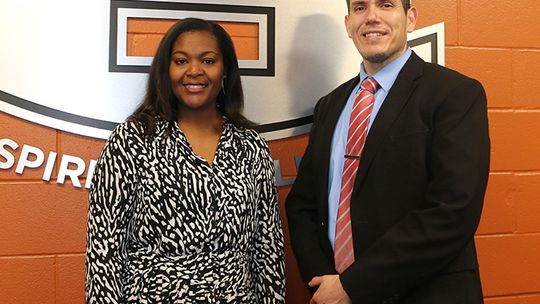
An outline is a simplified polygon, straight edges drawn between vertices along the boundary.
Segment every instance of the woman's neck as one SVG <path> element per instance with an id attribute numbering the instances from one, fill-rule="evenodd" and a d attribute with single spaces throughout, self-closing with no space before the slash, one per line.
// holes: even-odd
<path id="1" fill-rule="evenodd" d="M 209 111 L 193 111 L 182 109 L 181 108 L 178 123 L 179 125 L 184 132 L 188 130 L 198 130 L 197 134 L 198 133 L 214 133 L 216 132 L 221 133 L 223 122 L 223 117 L 221 113 L 216 109 Z"/>

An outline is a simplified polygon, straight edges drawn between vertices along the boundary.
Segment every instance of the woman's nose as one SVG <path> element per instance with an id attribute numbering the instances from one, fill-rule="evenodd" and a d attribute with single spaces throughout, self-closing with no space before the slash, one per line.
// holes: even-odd
<path id="1" fill-rule="evenodd" d="M 202 72 L 202 70 L 200 64 L 196 62 L 190 62 L 187 71 L 187 75 L 192 76 L 196 76 L 201 74 Z"/>

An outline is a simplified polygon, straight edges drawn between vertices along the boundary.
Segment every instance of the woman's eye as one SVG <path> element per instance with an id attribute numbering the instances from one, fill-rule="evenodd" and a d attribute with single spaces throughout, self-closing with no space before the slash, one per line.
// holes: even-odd
<path id="1" fill-rule="evenodd" d="M 175 64 L 179 65 L 186 64 L 187 62 L 187 60 L 182 58 L 181 59 L 177 59 L 173 62 L 175 62 Z"/>
<path id="2" fill-rule="evenodd" d="M 203 59 L 202 63 L 203 62 L 205 64 L 213 64 L 216 62 L 214 61 L 216 60 L 212 59 L 208 58 L 210 59 Z"/>

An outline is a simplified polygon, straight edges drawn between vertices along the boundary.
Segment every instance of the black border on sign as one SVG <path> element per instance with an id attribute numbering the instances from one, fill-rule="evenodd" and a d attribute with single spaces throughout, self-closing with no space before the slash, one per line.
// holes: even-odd
<path id="1" fill-rule="evenodd" d="M 35 103 L 0 90 L 0 100 L 19 108 L 22 109 L 66 122 L 99 129 L 112 131 L 119 123 L 108 121 L 90 118 L 84 116 L 73 114 Z M 313 116 L 307 116 L 301 118 L 278 122 L 260 125 L 257 125 L 253 128 L 258 132 L 263 133 L 287 129 L 310 124 L 313 122 Z"/>
<path id="2" fill-rule="evenodd" d="M 35 103 L 0 90 L 0 100 L 19 108 L 22 109 L 66 122 L 99 129 L 112 131 L 119 123 L 108 121 L 90 118 L 84 116 L 73 114 Z M 257 125 L 253 128 L 258 132 L 263 133 L 288 129 L 309 124 L 313 122 L 313 116 L 307 116 L 301 118 L 279 122 L 260 125 Z"/>
<path id="3" fill-rule="evenodd" d="M 118 123 L 102 120 L 90 118 L 84 116 L 73 114 L 35 103 L 0 90 L 0 100 L 19 108 L 22 109 L 66 122 L 73 123 L 79 125 L 106 130 L 113 130 Z"/>
<path id="4" fill-rule="evenodd" d="M 429 43 L 431 44 L 431 62 L 437 64 L 438 64 L 438 59 L 437 38 L 437 33 L 433 33 L 426 36 L 421 37 L 408 41 L 408 45 L 409 47 L 413 47 Z"/>
<path id="5" fill-rule="evenodd" d="M 203 4 L 195 3 L 167 2 L 142 1 L 111 0 L 110 19 L 109 62 L 109 72 L 144 73 L 148 73 L 150 66 L 124 65 L 117 65 L 117 48 L 118 10 L 121 8 L 149 9 L 178 11 L 228 12 L 226 13 L 262 14 L 267 16 L 267 68 L 239 68 L 240 75 L 251 76 L 275 76 L 275 7 L 269 7 L 246 6 L 230 5 Z"/>

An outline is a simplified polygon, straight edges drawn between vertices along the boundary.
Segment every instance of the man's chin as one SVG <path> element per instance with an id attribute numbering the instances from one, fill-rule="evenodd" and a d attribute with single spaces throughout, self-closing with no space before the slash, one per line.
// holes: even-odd
<path id="1" fill-rule="evenodd" d="M 378 64 L 386 62 L 390 56 L 389 54 L 383 53 L 379 53 L 375 54 L 364 55 L 362 60 L 372 63 Z"/>

